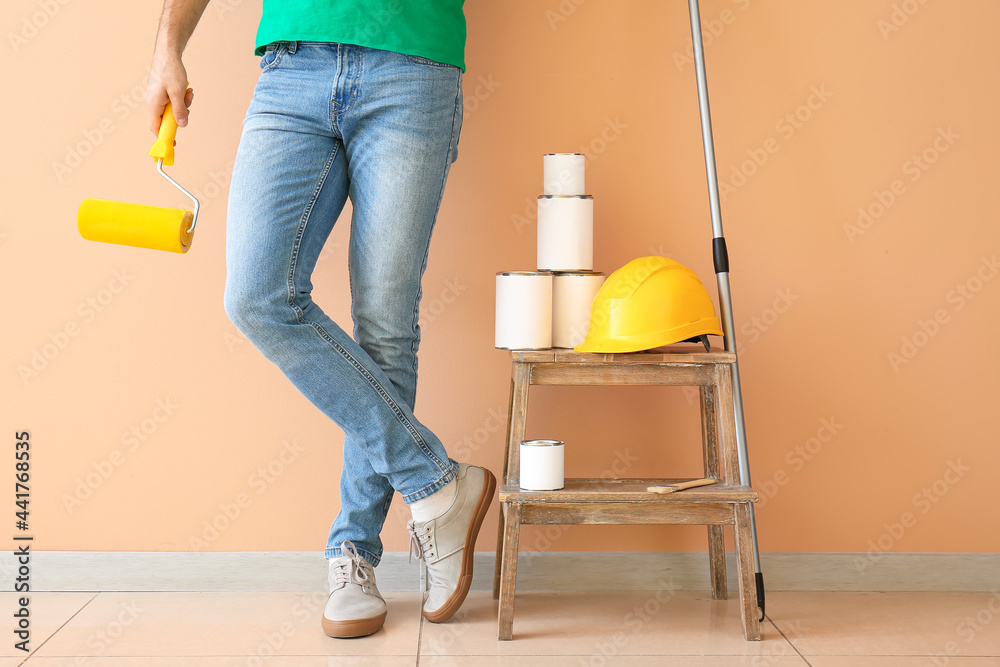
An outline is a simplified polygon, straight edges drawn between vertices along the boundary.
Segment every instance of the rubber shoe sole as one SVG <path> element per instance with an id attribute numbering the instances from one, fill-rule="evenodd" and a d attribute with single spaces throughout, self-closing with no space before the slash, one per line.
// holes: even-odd
<path id="1" fill-rule="evenodd" d="M 356 619 L 341 621 L 333 621 L 328 619 L 324 616 L 322 619 L 322 628 L 326 635 L 335 638 L 350 638 L 361 637 L 373 634 L 383 627 L 387 613 L 383 612 L 380 616 L 364 619 Z"/>
<path id="2" fill-rule="evenodd" d="M 429 622 L 440 623 L 448 620 L 455 614 L 464 602 L 470 589 L 473 576 L 474 547 L 481 526 L 492 500 L 496 486 L 496 477 L 487 469 L 483 468 L 484 474 L 484 485 L 477 504 L 474 516 L 466 536 L 463 553 L 462 573 L 456 590 L 440 608 L 433 612 L 422 611 L 423 615 Z"/>

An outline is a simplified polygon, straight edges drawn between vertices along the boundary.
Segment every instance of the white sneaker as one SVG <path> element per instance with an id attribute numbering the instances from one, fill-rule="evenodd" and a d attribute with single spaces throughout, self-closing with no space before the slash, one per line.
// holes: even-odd
<path id="1" fill-rule="evenodd" d="M 423 607 L 423 616 L 431 622 L 439 623 L 448 620 L 459 609 L 467 595 L 472 582 L 474 547 L 478 533 L 487 510 L 492 500 L 496 485 L 495 476 L 487 469 L 460 463 L 457 492 L 453 504 L 445 513 L 434 519 L 422 522 L 408 521 L 407 528 L 411 536 L 410 544 L 411 554 L 425 561 L 430 589 Z"/>
<path id="2" fill-rule="evenodd" d="M 346 540 L 341 547 L 344 555 L 330 561 L 328 578 L 331 592 L 323 614 L 322 625 L 324 631 L 328 636 L 338 638 L 360 637 L 372 634 L 382 628 L 386 617 L 386 605 L 376 586 L 373 566 L 358 553 L 352 542 Z"/>

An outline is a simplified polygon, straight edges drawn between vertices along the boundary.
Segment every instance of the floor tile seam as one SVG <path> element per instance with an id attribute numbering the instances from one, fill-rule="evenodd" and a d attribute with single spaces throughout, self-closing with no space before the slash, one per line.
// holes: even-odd
<path id="1" fill-rule="evenodd" d="M 423 654 L 423 657 L 434 658 L 486 658 L 553 657 L 582 658 L 593 657 L 595 653 L 539 653 L 485 653 Z M 763 654 L 745 653 L 627 653 L 620 653 L 612 657 L 629 658 L 657 658 L 662 657 L 681 658 L 745 658 L 770 657 Z M 871 657 L 869 656 L 822 656 L 826 657 Z M 911 657 L 909 656 L 872 656 L 876 657 Z M 789 655 L 776 657 L 795 657 Z M 976 657 L 974 656 L 961 656 L 965 657 Z"/>
<path id="2" fill-rule="evenodd" d="M 808 657 L 819 658 L 855 658 L 859 659 L 870 658 L 895 658 L 918 659 L 963 658 L 973 658 L 977 659 L 986 658 L 996 658 L 1000 656 L 996 655 L 969 655 L 965 654 L 953 656 L 948 656 L 942 653 L 935 654 L 923 653 L 856 653 L 852 654 L 840 653 L 829 653 L 809 652 L 811 653 L 801 654 L 804 659 L 808 661 Z"/>
<path id="3" fill-rule="evenodd" d="M 765 615 L 766 620 L 778 633 L 785 641 L 789 645 L 808 667 L 812 667 L 812 665 L 806 657 L 792 641 L 781 630 L 772 618 Z"/>
<path id="4" fill-rule="evenodd" d="M 359 652 L 342 654 L 318 653 L 273 654 L 273 657 L 359 657 L 364 656 L 381 657 L 412 657 L 445 658 L 466 657 L 470 658 L 525 657 L 589 657 L 593 653 L 491 653 L 417 654 L 408 652 L 398 653 L 381 653 L 375 654 Z M 243 658 L 246 654 L 158 654 L 154 655 L 140 654 L 85 656 L 78 654 L 66 655 L 58 654 L 38 655 L 33 651 L 20 665 L 32 659 L 49 659 L 82 657 L 119 659 L 138 658 Z M 638 658 L 647 657 L 687 657 L 723 658 L 740 657 L 762 657 L 761 654 L 734 653 L 635 653 L 633 654 L 620 654 L 620 657 Z M 904 654 L 896 653 L 874 654 L 851 654 L 811 653 L 811 657 L 866 658 L 928 658 L 941 657 L 941 654 Z M 982 655 L 965 655 L 952 657 L 981 659 L 999 657 L 996 655 L 986 654 Z M 19 656 L 0 656 L 14 658 Z M 807 656 L 801 656 L 805 661 Z"/>
<path id="5" fill-rule="evenodd" d="M 203 653 L 191 654 L 157 654 L 153 655 L 141 654 L 111 655 L 104 654 L 100 655 L 81 655 L 77 653 L 70 655 L 62 655 L 58 654 L 38 656 L 33 653 L 24 661 L 34 658 L 43 659 L 59 659 L 72 658 L 129 659 L 140 658 L 161 659 L 192 658 L 234 658 L 241 659 L 246 657 L 246 653 L 238 654 L 207 654 Z M 351 657 L 373 657 L 377 658 L 416 657 L 414 653 L 359 653 L 329 653 L 271 654 L 267 657 L 290 658 L 319 657 L 346 658 Z M 0 656 L 0 658 L 7 657 L 18 657 L 16 656 Z"/>
<path id="6" fill-rule="evenodd" d="M 90 594 L 98 594 L 106 592 L 119 592 L 117 591 L 108 591 L 93 589 L 88 589 L 86 590 L 82 589 L 62 590 L 64 589 L 56 590 L 44 590 L 34 589 L 31 594 L 36 595 L 61 594 L 87 593 Z M 8 592 L 13 594 L 12 590 Z"/>
<path id="7" fill-rule="evenodd" d="M 57 634 L 99 596 L 100 592 L 94 594 L 68 618 L 52 632 L 25 657 L 25 662 L 35 656 L 39 650 L 43 648 L 47 642 L 51 640 Z"/>
<path id="8" fill-rule="evenodd" d="M 433 654 L 425 653 L 421 657 L 428 658 L 589 658 L 594 657 L 595 653 L 437 653 Z M 770 657 L 759 653 L 620 653 L 611 657 L 620 658 L 765 658 Z M 822 656 L 826 657 L 870 657 L 868 656 Z M 873 656 L 877 657 L 911 657 L 909 656 Z M 791 658 L 795 656 L 775 656 Z M 976 657 L 974 656 L 961 656 L 965 657 Z"/>
<path id="9" fill-rule="evenodd" d="M 422 608 L 418 609 L 419 614 L 418 625 L 418 629 L 416 651 L 416 658 L 415 667 L 420 667 L 420 660 L 422 656 L 421 652 L 422 644 L 422 638 L 425 620 L 422 612 Z"/>
<path id="10" fill-rule="evenodd" d="M 61 590 L 33 591 L 33 595 L 66 594 L 152 594 L 156 595 L 179 594 L 247 594 L 253 595 L 266 594 L 301 595 L 307 595 L 315 593 L 329 593 L 321 589 L 309 591 L 301 590 L 232 590 L 228 589 L 212 590 L 207 589 L 175 590 L 123 589 L 106 590 Z M 393 597 L 418 593 L 420 591 L 389 591 L 384 593 L 382 597 Z"/>
<path id="11" fill-rule="evenodd" d="M 306 595 L 316 593 L 327 593 L 320 589 L 310 591 L 304 590 L 239 590 L 223 589 L 215 590 L 207 589 L 175 590 L 119 589 L 89 590 L 76 589 L 72 590 L 57 590 L 33 591 L 33 595 L 70 594 L 146 594 L 158 595 L 181 594 L 243 594 L 254 595 L 267 594 Z M 546 596 L 554 596 L 574 594 L 589 595 L 595 594 L 620 593 L 620 589 L 598 589 L 578 590 L 560 589 L 558 590 L 534 590 L 519 592 L 518 595 L 531 596 L 535 594 Z M 422 593 L 418 591 L 388 591 L 382 594 L 384 598 Z M 636 596 L 657 592 L 653 589 L 643 590 L 636 589 L 627 592 Z M 724 603 L 728 600 L 714 600 L 707 596 L 695 601 L 700 602 L 704 601 Z M 702 591 L 677 591 L 684 593 L 702 593 Z M 489 591 L 476 591 L 481 593 Z"/>

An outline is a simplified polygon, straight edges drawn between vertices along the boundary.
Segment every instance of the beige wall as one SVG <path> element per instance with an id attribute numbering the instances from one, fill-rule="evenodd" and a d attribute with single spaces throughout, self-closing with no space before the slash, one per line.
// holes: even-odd
<path id="1" fill-rule="evenodd" d="M 731 187 L 724 202 L 754 482 L 765 498 L 758 510 L 760 545 L 764 551 L 954 551 L 1000 551 L 991 502 L 1000 457 L 994 420 L 998 398 L 997 161 L 996 93 L 1000 7 L 996 2 L 703 0 L 703 22 L 717 33 L 707 48 L 720 175 Z M 158 9 L 156 2 L 8 0 L 0 11 L 7 38 L 3 72 L 5 214 L 0 222 L 0 273 L 4 302 L 2 423 L 11 455 L 15 430 L 29 429 L 34 447 L 31 516 L 37 550 L 319 550 L 337 508 L 342 434 L 238 334 L 222 310 L 226 184 L 244 113 L 258 73 L 251 51 L 259 2 L 217 0 L 211 4 L 184 58 L 197 93 L 190 127 L 180 131 L 174 176 L 203 196 L 203 211 L 193 251 L 184 256 L 85 242 L 75 234 L 75 209 L 86 196 L 179 207 L 185 204 L 152 170 L 141 99 Z M 589 155 L 588 185 L 596 200 L 596 267 L 608 273 L 636 256 L 664 253 L 690 266 L 712 285 L 707 203 L 685 3 L 596 0 L 468 2 L 469 38 L 465 128 L 439 220 L 426 277 L 418 413 L 457 457 L 500 469 L 509 357 L 493 348 L 493 272 L 534 266 L 533 201 L 541 191 L 541 154 L 582 149 Z M 566 439 L 568 475 L 581 476 L 627 466 L 631 475 L 698 474 L 698 421 L 688 393 L 678 388 L 544 388 L 533 391 L 528 436 Z M 524 530 L 524 548 L 564 550 L 703 550 L 703 528 L 577 527 Z M 315 275 L 316 299 L 340 322 L 348 322 L 345 256 L 348 222 L 343 219 Z M 388 549 L 405 550 L 405 506 L 396 503 L 384 534 Z M 496 520 L 492 512 L 478 547 L 492 549 Z M 873 211 L 872 221 L 858 224 L 859 207 Z M 212 521 L 225 527 L 217 536 L 203 531 Z"/>

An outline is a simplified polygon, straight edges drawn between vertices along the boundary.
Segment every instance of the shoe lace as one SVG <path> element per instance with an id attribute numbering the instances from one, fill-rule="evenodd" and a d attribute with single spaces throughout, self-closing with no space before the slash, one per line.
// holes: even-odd
<path id="1" fill-rule="evenodd" d="M 427 576 L 427 584 L 431 586 L 446 585 L 447 581 L 439 577 L 434 564 L 429 561 L 435 554 L 435 545 L 432 537 L 433 533 L 431 523 L 416 526 L 412 520 L 407 525 L 407 529 L 410 535 L 408 563 L 415 557 L 419 560 L 424 560 Z"/>
<path id="2" fill-rule="evenodd" d="M 373 577 L 372 567 L 358 552 L 354 544 L 350 541 L 343 541 L 341 547 L 342 555 L 350 557 L 349 561 L 342 560 L 335 562 L 332 572 L 333 584 L 338 585 L 342 583 L 354 583 L 364 585 L 368 583 Z"/>
<path id="3" fill-rule="evenodd" d="M 417 525 L 411 520 L 407 525 L 407 529 L 410 535 L 408 562 L 412 562 L 412 558 L 423 559 L 427 557 L 433 557 L 433 547 L 431 526 L 429 524 Z"/>

